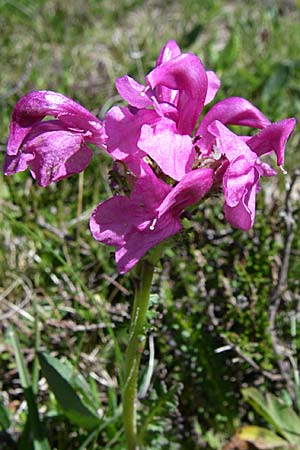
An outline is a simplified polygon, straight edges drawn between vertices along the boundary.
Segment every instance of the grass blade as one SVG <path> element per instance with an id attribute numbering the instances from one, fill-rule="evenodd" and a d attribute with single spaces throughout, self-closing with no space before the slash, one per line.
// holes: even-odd
<path id="1" fill-rule="evenodd" d="M 9 332 L 9 336 L 14 350 L 16 362 L 19 374 L 22 387 L 24 391 L 24 394 L 28 409 L 28 416 L 33 436 L 34 450 L 50 450 L 50 446 L 48 441 L 45 435 L 44 430 L 39 418 L 38 409 L 36 401 L 36 397 L 33 391 L 32 385 L 29 373 L 24 359 L 22 353 L 17 335 L 13 329 L 11 328 Z"/>

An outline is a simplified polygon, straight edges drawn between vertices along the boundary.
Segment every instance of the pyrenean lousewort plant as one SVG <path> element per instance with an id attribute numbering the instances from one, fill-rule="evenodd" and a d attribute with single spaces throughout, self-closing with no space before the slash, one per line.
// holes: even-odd
<path id="1" fill-rule="evenodd" d="M 122 275 L 135 267 L 138 279 L 134 298 L 124 370 L 124 388 L 122 393 L 124 430 L 128 450 L 136 450 L 142 446 L 136 424 L 137 392 L 139 365 L 145 342 L 144 335 L 153 274 L 166 239 L 182 230 L 181 217 L 184 210 L 221 188 L 224 193 L 224 214 L 230 225 L 248 231 L 254 224 L 256 193 L 260 190 L 260 176 L 272 177 L 277 172 L 259 157 L 275 151 L 278 166 L 283 170 L 285 145 L 295 126 L 295 119 L 291 118 L 272 123 L 251 103 L 241 97 L 230 97 L 218 102 L 200 119 L 203 108 L 212 101 L 220 86 L 220 81 L 214 72 L 206 71 L 198 57 L 190 53 L 182 53 L 176 42 L 170 41 L 162 48 L 155 67 L 146 77 L 145 86 L 126 75 L 118 79 L 116 85 L 119 94 L 129 105 L 124 107 L 114 106 L 107 113 L 103 122 L 77 103 L 58 93 L 47 91 L 31 92 L 19 100 L 13 112 L 4 169 L 6 176 L 30 168 L 32 175 L 40 186 L 45 186 L 86 169 L 93 153 L 87 144 L 94 144 L 111 156 L 118 186 L 119 193 L 96 207 L 90 219 L 90 227 L 93 237 L 100 242 L 114 247 L 118 270 Z M 254 128 L 256 132 L 250 136 L 234 134 L 227 125 L 236 125 Z"/>

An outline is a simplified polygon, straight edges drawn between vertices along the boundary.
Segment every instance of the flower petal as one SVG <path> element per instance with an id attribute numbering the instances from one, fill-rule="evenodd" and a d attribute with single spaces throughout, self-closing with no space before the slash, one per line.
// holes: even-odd
<path id="1" fill-rule="evenodd" d="M 124 273 L 131 269 L 145 254 L 148 250 L 167 238 L 182 230 L 179 216 L 183 209 L 199 200 L 211 186 L 213 181 L 213 171 L 209 169 L 199 169 L 190 173 L 174 188 L 159 180 L 147 164 L 142 162 L 141 169 L 141 178 L 137 179 L 132 193 L 129 199 L 123 196 L 118 196 L 104 202 L 95 209 L 90 220 L 90 227 L 94 238 L 106 244 L 116 246 L 116 260 L 119 272 Z"/>
<path id="2" fill-rule="evenodd" d="M 146 108 L 152 105 L 152 100 L 148 97 L 148 93 L 145 90 L 145 86 L 138 83 L 132 78 L 127 75 L 118 78 L 115 83 L 119 95 L 131 105 L 138 108 Z"/>
<path id="3" fill-rule="evenodd" d="M 169 40 L 166 44 L 162 49 L 157 60 L 156 66 L 160 65 L 165 62 L 170 60 L 177 56 L 179 56 L 181 53 L 180 47 L 178 45 L 174 40 Z"/>
<path id="4" fill-rule="evenodd" d="M 216 139 L 216 143 L 217 147 L 221 154 L 225 155 L 228 160 L 232 161 L 242 155 L 253 165 L 257 158 L 257 155 L 251 151 L 248 145 L 248 140 L 245 144 L 244 140 L 231 131 L 219 121 L 216 120 L 208 126 L 208 132 Z"/>
<path id="5" fill-rule="evenodd" d="M 236 206 L 232 207 L 228 206 L 225 202 L 223 209 L 225 216 L 226 220 L 234 227 L 247 231 L 253 226 L 255 217 L 255 210 L 256 206 L 255 203 L 256 197 L 256 193 L 258 189 L 258 175 L 257 178 L 257 182 L 252 185 L 248 186 L 241 200 Z"/>
<path id="6" fill-rule="evenodd" d="M 105 117 L 104 124 L 105 131 L 107 135 L 107 150 L 114 159 L 123 160 L 130 155 L 136 155 L 141 157 L 145 155 L 138 147 L 137 143 L 140 136 L 141 128 L 143 124 L 150 124 L 159 118 L 154 110 L 140 110 L 133 114 L 128 107 L 119 107 L 115 106 L 109 110 Z"/>
<path id="7" fill-rule="evenodd" d="M 37 181 L 39 185 L 44 187 L 48 185 L 52 182 L 58 181 L 73 174 L 83 171 L 87 166 L 92 156 L 92 152 L 85 144 L 84 135 L 64 129 L 64 125 L 57 121 L 48 121 L 46 122 L 41 122 L 35 126 L 33 131 L 28 135 L 23 143 L 22 150 L 22 157 L 16 154 L 15 158 L 23 158 L 27 158 L 27 162 L 33 176 Z M 15 171 L 24 170 L 25 166 L 21 167 L 20 163 L 15 167 Z M 30 159 L 26 156 L 30 154 Z M 10 174 L 6 170 L 5 174 Z"/>
<path id="8" fill-rule="evenodd" d="M 95 120 L 89 120 L 87 121 L 77 114 L 73 114 L 63 113 L 58 116 L 60 122 L 63 123 L 66 129 L 69 129 L 75 132 L 79 132 L 83 134 L 86 142 L 94 144 L 103 149 L 107 148 L 105 144 L 107 137 L 104 130 L 102 123 L 94 117 Z"/>
<path id="9" fill-rule="evenodd" d="M 213 170 L 208 168 L 203 168 L 194 170 L 185 175 L 182 179 L 172 190 L 166 197 L 157 210 L 159 218 L 168 212 L 176 216 L 180 214 L 183 210 L 183 209 L 196 203 L 206 194 L 213 184 Z M 158 218 L 158 223 L 161 221 Z"/>
<path id="10" fill-rule="evenodd" d="M 159 56 L 157 60 L 156 67 L 172 59 L 181 54 L 181 50 L 177 44 L 174 40 L 170 40 L 162 49 Z M 155 89 L 155 95 L 158 101 L 176 105 L 178 100 L 178 90 L 170 89 L 164 86 L 157 86 Z"/>
<path id="11" fill-rule="evenodd" d="M 249 185 L 253 184 L 255 179 L 256 170 L 254 169 L 254 165 L 249 162 L 242 154 L 237 159 L 230 163 L 223 177 L 223 186 L 226 203 L 228 206 L 232 207 L 236 206 L 241 200 L 243 196 Z"/>
<path id="12" fill-rule="evenodd" d="M 33 126 L 46 116 L 52 116 L 59 119 L 68 127 L 82 130 L 87 131 L 96 138 L 97 136 L 102 143 L 102 124 L 93 114 L 77 103 L 61 94 L 50 91 L 35 91 L 26 95 L 19 100 L 16 105 L 12 115 L 12 119 L 10 125 L 10 133 L 8 141 L 7 152 L 8 155 L 16 155 L 25 137 L 29 133 Z"/>
<path id="13" fill-rule="evenodd" d="M 139 176 L 136 180 L 133 190 L 129 198 L 125 196 L 117 196 L 102 203 L 97 206 L 92 215 L 91 222 L 93 226 L 93 234 L 96 239 L 108 244 L 108 242 L 102 240 L 101 233 L 111 229 L 116 231 L 113 234 L 114 237 L 109 245 L 119 245 L 125 238 L 133 226 L 142 226 L 142 224 L 152 221 L 156 210 L 166 196 L 173 188 L 156 177 L 149 165 L 142 160 L 139 167 L 140 171 Z M 135 164 L 132 157 L 128 159 L 128 168 L 132 168 L 131 163 Z M 101 226 L 101 230 L 96 229 Z"/>
<path id="14" fill-rule="evenodd" d="M 236 97 L 231 97 L 218 102 L 212 107 L 203 118 L 196 132 L 201 138 L 198 144 L 203 150 L 210 151 L 214 141 L 214 139 L 208 130 L 209 125 L 216 120 L 220 121 L 225 125 L 236 125 L 247 126 L 261 129 L 271 124 L 270 122 L 257 108 L 244 98 Z"/>
<path id="15" fill-rule="evenodd" d="M 116 250 L 116 260 L 119 273 L 123 274 L 129 271 L 148 251 L 159 243 L 177 233 L 181 230 L 182 226 L 178 217 L 175 217 L 170 214 L 165 214 L 160 220 L 153 230 L 152 222 L 143 223 L 143 227 L 141 227 L 134 229 L 129 233 L 125 243 Z"/>
<path id="16" fill-rule="evenodd" d="M 137 180 L 130 198 L 123 196 L 116 196 L 104 202 L 97 206 L 92 215 L 90 221 L 90 228 L 94 238 L 108 245 L 112 245 L 116 247 L 116 259 L 119 272 L 124 273 L 131 269 L 148 250 L 169 235 L 179 230 L 181 226 L 179 220 L 172 219 L 168 225 L 164 220 L 160 225 L 158 230 L 152 231 L 151 224 L 156 216 L 156 212 L 157 208 L 172 188 L 172 187 L 157 178 L 151 169 L 146 163 L 142 162 L 140 168 L 141 169 L 140 176 Z"/>
<path id="17" fill-rule="evenodd" d="M 293 118 L 288 118 L 272 124 L 265 128 L 247 141 L 247 145 L 259 156 L 274 151 L 276 154 L 278 167 L 284 163 L 284 156 L 285 146 L 288 139 L 294 130 L 297 121 Z"/>
<path id="18" fill-rule="evenodd" d="M 208 87 L 207 91 L 204 105 L 206 105 L 212 101 L 220 87 L 221 83 L 220 79 L 217 76 L 213 71 L 206 71 L 206 73 L 208 81 Z"/>
<path id="19" fill-rule="evenodd" d="M 178 181 L 187 173 L 192 169 L 193 162 L 195 158 L 195 152 L 191 138 L 187 135 L 183 135 L 176 133 L 176 128 L 174 122 L 162 119 L 155 126 L 143 125 L 140 138 L 138 142 L 138 146 L 153 159 L 165 174 Z"/>
<path id="20" fill-rule="evenodd" d="M 132 192 L 130 197 L 133 203 L 139 205 L 143 205 L 143 216 L 152 218 L 153 212 L 172 189 L 172 187 L 160 179 L 155 175 L 153 171 L 150 167 L 145 161 L 141 160 L 139 166 L 140 171 Z M 131 164 L 127 162 L 129 168 L 131 168 Z"/>
<path id="21" fill-rule="evenodd" d="M 179 118 L 177 126 L 179 133 L 186 134 L 190 134 L 193 130 L 203 107 L 207 92 L 207 85 L 208 85 L 206 72 L 200 60 L 194 54 L 182 54 L 165 62 L 155 68 L 146 78 L 148 84 L 153 89 L 159 86 L 165 86 L 168 88 L 179 91 L 177 106 L 179 113 Z"/>
<path id="22" fill-rule="evenodd" d="M 99 204 L 94 210 L 90 219 L 90 229 L 92 234 L 95 239 L 105 244 L 115 246 L 122 246 L 125 242 L 125 235 L 135 223 L 135 217 L 130 213 L 131 209 L 131 202 L 129 197 L 117 195 Z"/>
<path id="23" fill-rule="evenodd" d="M 6 154 L 5 157 L 3 165 L 3 171 L 5 175 L 9 176 L 19 172 L 25 171 L 28 167 L 30 161 L 33 160 L 35 156 L 31 153 L 27 153 L 19 152 L 19 154 L 17 155 L 10 155 Z"/>
<path id="24" fill-rule="evenodd" d="M 256 170 L 258 171 L 260 176 L 271 177 L 277 175 L 277 171 L 275 170 L 266 163 L 259 160 L 259 157 L 256 161 L 255 166 Z"/>
<path id="25" fill-rule="evenodd" d="M 116 259 L 119 272 L 124 273 L 131 269 L 148 250 L 164 240 L 179 232 L 182 228 L 179 216 L 184 208 L 197 202 L 205 195 L 212 185 L 213 181 L 213 171 L 210 169 L 198 169 L 187 174 L 169 193 L 158 208 L 153 220 L 143 223 L 136 229 L 129 233 L 125 243 L 120 246 L 116 252 Z"/>

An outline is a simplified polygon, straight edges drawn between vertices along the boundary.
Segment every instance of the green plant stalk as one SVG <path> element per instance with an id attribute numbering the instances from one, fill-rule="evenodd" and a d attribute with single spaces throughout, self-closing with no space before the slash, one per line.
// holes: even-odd
<path id="1" fill-rule="evenodd" d="M 128 450 L 138 450 L 138 443 L 136 419 L 137 394 L 138 376 L 141 357 L 144 349 L 146 336 L 144 331 L 146 322 L 151 288 L 154 270 L 154 265 L 146 260 L 140 262 L 137 268 L 138 272 L 138 276 L 132 313 L 129 335 L 129 340 L 125 358 L 125 366 L 123 396 L 123 420 L 125 436 Z"/>

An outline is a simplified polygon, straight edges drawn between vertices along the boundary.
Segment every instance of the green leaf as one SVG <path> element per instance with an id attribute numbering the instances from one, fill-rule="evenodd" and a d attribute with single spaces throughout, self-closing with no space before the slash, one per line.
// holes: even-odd
<path id="1" fill-rule="evenodd" d="M 291 407 L 287 406 L 282 403 L 272 394 L 267 394 L 265 399 L 256 388 L 247 388 L 242 390 L 242 393 L 246 401 L 270 424 L 274 427 L 276 431 L 280 434 L 290 443 L 294 445 L 300 445 L 300 418 Z"/>
<path id="2" fill-rule="evenodd" d="M 90 430 L 98 426 L 101 422 L 101 421 L 91 401 L 91 396 L 88 385 L 85 381 L 82 376 L 75 372 L 73 367 L 68 363 L 63 363 L 53 356 L 43 353 L 39 353 L 39 359 L 42 371 L 47 381 L 50 388 L 61 407 L 64 413 L 71 422 L 76 425 L 84 428 Z"/>
<path id="3" fill-rule="evenodd" d="M 96 406 L 95 408 L 95 401 L 94 396 L 89 385 L 81 374 L 77 372 L 71 362 L 67 360 L 63 362 L 52 356 L 44 353 L 43 356 L 47 361 L 49 365 L 51 365 L 72 387 L 82 398 L 86 406 L 98 417 Z M 41 356 L 39 353 L 39 360 Z"/>
<path id="4" fill-rule="evenodd" d="M 30 422 L 28 416 L 27 419 L 23 427 L 22 432 L 18 440 L 17 445 L 17 450 L 25 450 L 23 449 L 30 450 L 35 450 L 33 445 L 32 438 L 31 427 Z"/>
<path id="5" fill-rule="evenodd" d="M 10 421 L 8 412 L 1 398 L 0 399 L 0 430 L 2 431 L 6 429 L 10 426 Z"/>
<path id="6" fill-rule="evenodd" d="M 239 439 L 249 442 L 254 445 L 260 450 L 274 450 L 278 448 L 282 449 L 291 447 L 290 446 L 289 442 L 288 442 L 277 435 L 273 432 L 265 428 L 260 427 L 256 426 L 244 426 L 238 430 L 236 434 Z"/>
<path id="7" fill-rule="evenodd" d="M 290 443 L 300 445 L 300 419 L 299 417 L 292 408 L 288 406 L 281 403 L 278 398 L 271 394 L 267 394 L 266 398 L 268 407 L 270 412 L 275 418 L 280 427 L 280 432 Z"/>

